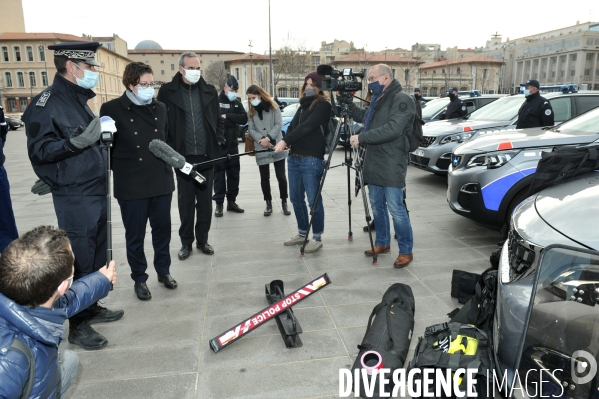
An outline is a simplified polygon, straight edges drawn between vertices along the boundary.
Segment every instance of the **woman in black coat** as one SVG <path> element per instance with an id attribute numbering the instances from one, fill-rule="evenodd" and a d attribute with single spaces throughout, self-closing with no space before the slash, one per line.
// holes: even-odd
<path id="1" fill-rule="evenodd" d="M 158 281 L 173 290 L 178 285 L 170 275 L 170 266 L 171 262 L 169 248 L 171 236 L 171 220 L 170 213 L 174 181 L 172 168 L 149 152 L 149 143 L 155 139 L 166 141 L 168 128 L 166 105 L 153 99 L 154 89 L 153 72 L 149 65 L 139 62 L 128 64 L 124 71 L 123 80 L 126 90 L 120 98 L 112 100 L 102 105 L 100 112 L 101 116 L 109 116 L 115 120 L 117 131 L 114 135 L 114 140 L 111 154 L 114 185 L 114 196 L 118 200 L 126 233 L 127 260 L 131 268 L 131 276 L 135 283 L 133 289 L 140 300 L 151 300 L 151 294 L 146 284 L 148 277 L 146 273 L 147 263 L 144 251 L 144 240 L 148 218 L 150 222 L 154 252 L 154 266 L 158 275 Z"/>

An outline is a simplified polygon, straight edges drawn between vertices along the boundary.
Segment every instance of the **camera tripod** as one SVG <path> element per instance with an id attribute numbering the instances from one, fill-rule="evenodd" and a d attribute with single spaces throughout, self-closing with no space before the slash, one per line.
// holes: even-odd
<path id="1" fill-rule="evenodd" d="M 328 170 L 338 167 L 346 166 L 347 170 L 348 212 L 348 222 L 349 226 L 348 237 L 349 242 L 353 240 L 351 213 L 352 200 L 351 195 L 351 170 L 355 170 L 360 183 L 364 207 L 365 215 L 373 258 L 372 265 L 377 265 L 377 255 L 374 249 L 374 243 L 370 223 L 372 219 L 370 212 L 365 190 L 362 166 L 358 153 L 358 148 L 351 148 L 349 142 L 349 138 L 355 134 L 353 117 L 352 116 L 351 105 L 353 101 L 353 95 L 349 93 L 343 93 L 337 96 L 340 107 L 339 121 L 336 127 L 330 150 L 324 165 L 324 169 L 314 203 L 310 211 L 310 220 L 304 241 L 300 250 L 302 258 L 307 244 L 309 233 L 311 229 L 316 209 L 321 198 L 321 193 L 324 185 Z M 344 162 L 339 165 L 331 166 L 331 161 L 334 149 L 339 141 L 342 126 L 345 134 L 344 147 Z M 336 102 L 332 101 L 334 109 Z M 331 99 L 333 95 L 331 91 Z"/>

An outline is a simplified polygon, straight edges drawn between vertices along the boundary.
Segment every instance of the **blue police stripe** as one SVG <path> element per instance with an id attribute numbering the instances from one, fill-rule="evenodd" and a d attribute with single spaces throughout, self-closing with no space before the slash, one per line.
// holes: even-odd
<path id="1" fill-rule="evenodd" d="M 484 204 L 487 209 L 495 211 L 498 211 L 504 197 L 511 188 L 520 180 L 536 171 L 536 167 L 519 171 L 518 171 L 502 177 L 488 184 L 481 189 Z"/>

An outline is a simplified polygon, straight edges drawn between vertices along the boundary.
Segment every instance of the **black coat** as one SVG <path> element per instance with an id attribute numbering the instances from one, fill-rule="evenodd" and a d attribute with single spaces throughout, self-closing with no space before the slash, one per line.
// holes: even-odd
<path id="1" fill-rule="evenodd" d="M 180 154 L 185 155 L 185 138 L 186 120 L 185 109 L 181 93 L 179 89 L 182 81 L 182 75 L 178 71 L 172 81 L 163 85 L 159 90 L 157 100 L 165 104 L 167 108 L 168 126 L 168 130 L 167 143 Z M 219 144 L 225 144 L 224 129 L 224 120 L 220 116 L 220 107 L 218 99 L 218 94 L 214 88 L 206 83 L 201 77 L 198 83 L 200 91 L 200 96 L 203 108 L 204 127 L 206 132 L 206 154 L 209 159 L 214 159 L 221 156 L 221 152 Z"/>
<path id="2" fill-rule="evenodd" d="M 248 123 L 248 116 L 239 98 L 231 102 L 223 91 L 219 95 L 220 115 L 225 114 L 224 125 L 225 130 L 224 133 L 227 148 L 238 148 L 239 125 L 244 125 Z"/>
<path id="3" fill-rule="evenodd" d="M 550 103 L 537 92 L 528 96 L 518 112 L 518 117 L 517 128 L 528 128 L 548 126 L 554 126 L 554 114 Z"/>
<path id="4" fill-rule="evenodd" d="M 99 142 L 80 150 L 71 144 L 70 139 L 79 126 L 86 128 L 95 116 L 87 105 L 87 101 L 96 95 L 92 90 L 84 89 L 56 74 L 52 85 L 34 98 L 23 115 L 27 137 L 28 154 L 36 175 L 51 187 L 53 195 L 97 196 L 106 195 L 106 159 Z"/>
<path id="5" fill-rule="evenodd" d="M 445 119 L 452 119 L 462 117 L 468 114 L 467 108 L 463 101 L 457 97 L 451 100 L 446 110 Z"/>
<path id="6" fill-rule="evenodd" d="M 121 97 L 103 104 L 100 110 L 100 116 L 108 115 L 115 120 L 117 131 L 114 135 L 113 147 L 111 151 L 113 177 L 114 197 L 120 200 L 135 200 L 155 197 L 172 193 L 174 189 L 174 181 L 172 168 L 149 151 L 149 142 L 155 139 L 165 141 L 168 127 L 166 106 L 154 99 L 150 105 L 134 105 L 125 93 Z"/>
<path id="7" fill-rule="evenodd" d="M 324 159 L 326 143 L 323 134 L 323 130 L 328 128 L 328 123 L 331 116 L 331 104 L 325 100 L 320 101 L 310 110 L 312 103 L 316 100 L 316 96 L 300 98 L 300 108 L 295 114 L 289 125 L 286 135 L 283 139 L 287 145 L 291 147 L 290 153 L 312 156 L 320 159 Z"/>

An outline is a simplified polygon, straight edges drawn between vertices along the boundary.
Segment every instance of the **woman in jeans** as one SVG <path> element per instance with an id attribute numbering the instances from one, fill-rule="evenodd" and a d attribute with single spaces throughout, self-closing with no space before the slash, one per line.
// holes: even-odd
<path id="1" fill-rule="evenodd" d="M 299 109 L 291 122 L 284 139 L 275 146 L 275 154 L 280 153 L 289 147 L 290 156 L 288 160 L 288 166 L 290 197 L 294 210 L 298 226 L 298 234 L 283 244 L 290 246 L 303 243 L 308 232 L 309 220 L 309 212 L 306 205 L 305 195 L 308 199 L 309 207 L 313 207 L 316 196 L 324 169 L 325 141 L 322 129 L 328 129 L 328 123 L 331 116 L 331 106 L 322 90 L 322 76 L 313 71 L 306 76 L 301 92 Z M 313 239 L 309 242 L 304 251 L 306 253 L 317 252 L 322 246 L 322 235 L 324 231 L 324 209 L 321 196 L 319 197 L 313 222 Z"/>
<path id="2" fill-rule="evenodd" d="M 154 82 L 152 68 L 144 63 L 134 62 L 126 66 L 123 75 L 123 83 L 126 89 L 121 97 L 107 102 L 100 108 L 100 115 L 110 116 L 115 122 L 117 131 L 114 135 L 112 154 L 112 167 L 114 179 L 114 195 L 119 204 L 124 225 L 128 262 L 131 269 L 131 277 L 134 281 L 134 290 L 139 300 L 150 300 L 151 294 L 146 283 L 148 276 L 146 272 L 147 263 L 144 251 L 144 241 L 148 219 L 150 223 L 154 256 L 153 264 L 159 280 L 166 288 L 173 289 L 177 288 L 177 283 L 170 275 L 171 261 L 169 247 L 171 236 L 171 202 L 174 189 L 173 169 L 149 151 L 149 143 L 155 139 L 165 141 L 167 129 L 167 110 L 164 104 L 154 99 Z"/>
<path id="3" fill-rule="evenodd" d="M 248 131 L 255 143 L 255 149 L 260 150 L 272 147 L 282 139 L 282 122 L 281 111 L 270 95 L 257 85 L 251 85 L 246 92 L 248 96 Z M 285 173 L 285 159 L 287 156 L 287 152 L 281 152 L 277 154 L 273 152 L 256 153 L 256 161 L 259 167 L 262 191 L 266 202 L 266 208 L 264 212 L 264 216 L 270 216 L 272 213 L 272 199 L 270 185 L 270 173 L 269 164 L 274 164 L 275 174 L 279 184 L 279 190 L 281 201 L 282 210 L 285 215 L 290 215 L 287 204 L 288 193 L 287 188 L 287 181 Z"/>

